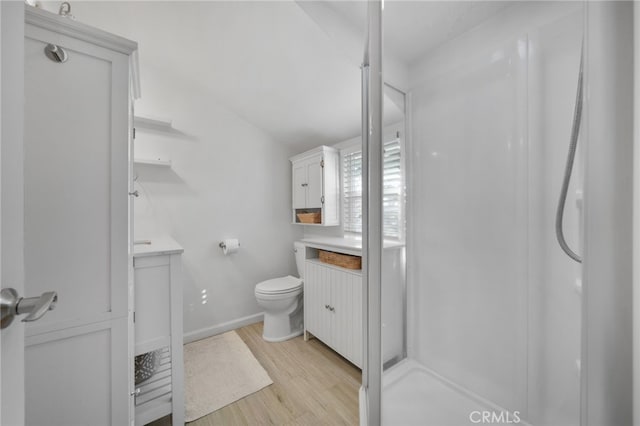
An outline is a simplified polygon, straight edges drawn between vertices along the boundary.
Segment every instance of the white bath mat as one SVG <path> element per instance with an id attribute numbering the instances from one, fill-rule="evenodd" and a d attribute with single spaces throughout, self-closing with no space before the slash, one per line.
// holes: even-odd
<path id="1" fill-rule="evenodd" d="M 257 391 L 273 383 L 270 377 L 235 331 L 226 333 L 184 345 L 185 384 L 185 418 L 187 422 L 193 421 Z"/>

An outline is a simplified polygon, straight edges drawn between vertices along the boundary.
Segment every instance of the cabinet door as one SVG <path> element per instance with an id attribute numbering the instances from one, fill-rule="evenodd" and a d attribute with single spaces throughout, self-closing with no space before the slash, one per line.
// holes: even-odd
<path id="1" fill-rule="evenodd" d="M 332 269 L 331 283 L 332 297 L 331 305 L 333 308 L 332 345 L 335 350 L 355 364 L 361 367 L 362 355 L 362 280 L 360 275 L 334 269 Z"/>
<path id="2" fill-rule="evenodd" d="M 307 166 L 306 162 L 298 162 L 293 164 L 292 168 L 293 172 L 292 179 L 293 191 L 292 195 L 293 201 L 293 209 L 306 208 L 307 180 Z"/>
<path id="3" fill-rule="evenodd" d="M 136 314 L 135 329 L 135 356 L 164 346 L 168 346 L 171 333 L 171 289 L 169 256 L 154 256 L 143 258 L 135 258 L 135 310 Z"/>
<path id="4" fill-rule="evenodd" d="M 307 162 L 307 194 L 306 208 L 322 208 L 323 184 L 322 168 L 321 166 L 322 156 L 320 155 Z"/>
<path id="5" fill-rule="evenodd" d="M 325 306 L 329 306 L 330 296 L 330 284 L 328 280 L 327 268 L 312 262 L 306 262 L 304 285 L 304 305 L 305 327 L 307 331 L 311 332 L 314 336 L 330 345 L 330 332 L 331 326 L 330 322 L 331 318 L 329 310 Z"/>

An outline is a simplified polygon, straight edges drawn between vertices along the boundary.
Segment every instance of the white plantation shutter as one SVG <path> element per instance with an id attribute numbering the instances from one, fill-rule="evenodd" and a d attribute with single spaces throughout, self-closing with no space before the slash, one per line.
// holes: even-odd
<path id="1" fill-rule="evenodd" d="M 343 153 L 343 196 L 344 232 L 362 233 L 362 151 L 356 151 Z"/>
<path id="2" fill-rule="evenodd" d="M 402 182 L 401 157 L 401 149 L 399 139 L 384 143 L 383 170 L 383 234 L 385 238 L 401 239 L 402 235 Z"/>
<path id="3" fill-rule="evenodd" d="M 383 171 L 383 232 L 385 238 L 402 239 L 403 222 L 402 213 L 403 190 L 401 146 L 398 138 L 384 144 Z M 358 150 L 346 150 L 342 152 L 343 164 L 343 222 L 345 232 L 362 233 L 362 152 Z"/>

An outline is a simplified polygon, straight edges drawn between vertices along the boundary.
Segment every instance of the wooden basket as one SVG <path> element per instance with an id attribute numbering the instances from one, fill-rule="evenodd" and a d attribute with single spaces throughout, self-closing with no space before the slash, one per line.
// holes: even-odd
<path id="1" fill-rule="evenodd" d="M 296 215 L 300 223 L 308 223 L 317 224 L 321 223 L 321 214 L 320 212 L 316 212 L 314 213 L 299 213 Z"/>
<path id="2" fill-rule="evenodd" d="M 326 263 L 342 267 L 348 269 L 361 269 L 362 265 L 360 256 L 355 256 L 332 252 L 331 251 L 319 250 L 319 257 L 320 261 Z"/>

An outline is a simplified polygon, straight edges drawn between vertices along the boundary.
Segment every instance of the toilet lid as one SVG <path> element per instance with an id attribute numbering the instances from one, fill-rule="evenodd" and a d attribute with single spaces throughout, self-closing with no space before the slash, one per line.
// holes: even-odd
<path id="1" fill-rule="evenodd" d="M 285 293 L 297 290 L 302 286 L 302 280 L 298 278 L 291 276 L 285 276 L 287 277 L 282 277 L 264 281 L 256 285 L 255 291 L 258 293 L 268 294 L 272 294 Z"/>

